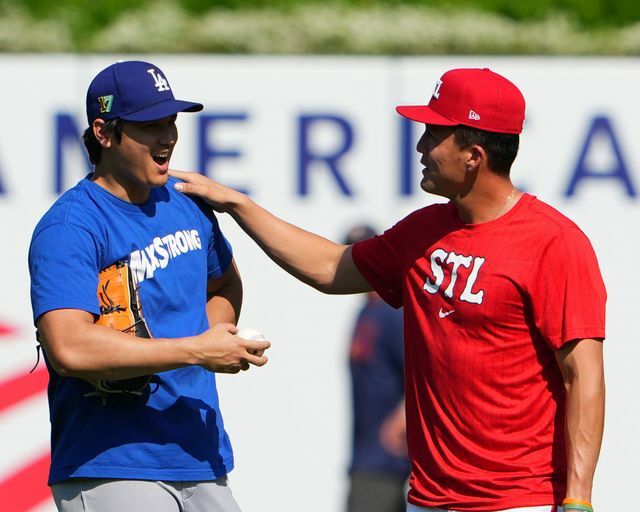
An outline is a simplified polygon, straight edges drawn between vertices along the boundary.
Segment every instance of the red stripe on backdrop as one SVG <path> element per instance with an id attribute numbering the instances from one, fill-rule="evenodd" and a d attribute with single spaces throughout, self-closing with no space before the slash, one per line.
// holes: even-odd
<path id="1" fill-rule="evenodd" d="M 50 460 L 49 453 L 24 467 L 19 469 L 0 483 L 0 505 L 3 510 L 14 512 L 25 512 L 41 504 L 47 500 L 51 499 L 51 493 L 47 483 Z"/>
<path id="2" fill-rule="evenodd" d="M 51 493 L 47 484 L 50 456 L 48 453 L 18 469 L 0 482 L 0 509 L 15 512 L 26 512 L 51 498 Z M 48 383 L 48 372 L 45 366 L 37 369 L 32 373 L 24 372 L 6 379 L 0 382 L 0 413 L 45 391 Z"/>
<path id="3" fill-rule="evenodd" d="M 14 333 L 17 330 L 13 327 L 5 324 L 0 324 L 0 336 L 7 335 Z"/>
<path id="4" fill-rule="evenodd" d="M 48 384 L 48 372 L 45 366 L 37 369 L 32 373 L 21 373 L 17 375 L 0 382 L 0 413 L 12 406 L 45 391 Z"/>

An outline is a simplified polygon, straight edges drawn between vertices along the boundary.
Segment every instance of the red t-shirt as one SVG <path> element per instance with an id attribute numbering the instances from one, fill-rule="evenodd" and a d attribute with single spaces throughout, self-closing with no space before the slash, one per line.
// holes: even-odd
<path id="1" fill-rule="evenodd" d="M 592 246 L 585 235 L 571 220 L 527 193 L 508 213 L 493 221 L 472 225 L 463 224 L 453 203 L 429 206 L 413 213 L 380 236 L 354 244 L 353 261 L 372 287 L 393 307 L 404 306 L 407 433 L 412 468 L 409 499 L 412 504 L 481 512 L 562 502 L 566 483 L 566 457 L 563 431 L 565 390 L 553 350 L 574 339 L 604 338 L 606 291 Z"/>

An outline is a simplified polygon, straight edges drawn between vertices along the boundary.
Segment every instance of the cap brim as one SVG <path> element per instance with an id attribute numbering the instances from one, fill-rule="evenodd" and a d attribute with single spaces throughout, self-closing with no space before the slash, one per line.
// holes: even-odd
<path id="1" fill-rule="evenodd" d="M 453 126 L 461 124 L 446 118 L 435 112 L 429 107 L 425 105 L 413 105 L 411 106 L 397 106 L 396 111 L 402 116 L 411 120 L 427 124 L 446 126 Z"/>
<path id="2" fill-rule="evenodd" d="M 127 121 L 141 122 L 157 120 L 172 116 L 180 112 L 197 112 L 203 110 L 203 105 L 198 103 L 172 99 L 168 99 L 132 113 L 121 115 L 120 118 Z"/>

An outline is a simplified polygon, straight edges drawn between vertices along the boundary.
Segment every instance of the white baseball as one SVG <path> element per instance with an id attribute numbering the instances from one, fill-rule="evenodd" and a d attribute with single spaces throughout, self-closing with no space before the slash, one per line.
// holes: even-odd
<path id="1" fill-rule="evenodd" d="M 254 329 L 248 328 L 240 329 L 236 335 L 237 336 L 246 340 L 251 341 L 265 341 L 266 339 L 264 335 L 260 332 Z M 264 351 L 260 350 L 248 350 L 250 354 L 261 356 Z"/>
<path id="2" fill-rule="evenodd" d="M 251 341 L 265 341 L 266 339 L 262 333 L 255 329 L 247 328 L 243 328 L 245 329 L 240 329 L 236 335 L 241 338 Z"/>

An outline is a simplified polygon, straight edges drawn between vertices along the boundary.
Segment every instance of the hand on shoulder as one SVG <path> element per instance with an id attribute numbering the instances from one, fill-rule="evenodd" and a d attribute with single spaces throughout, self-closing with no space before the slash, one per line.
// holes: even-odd
<path id="1" fill-rule="evenodd" d="M 182 181 L 175 184 L 174 188 L 180 192 L 189 195 L 199 197 L 213 207 L 213 209 L 219 212 L 229 212 L 236 206 L 245 199 L 247 199 L 245 195 L 235 190 L 225 186 L 199 173 L 174 170 L 169 170 L 169 175 Z"/>

